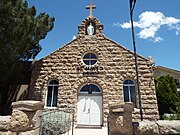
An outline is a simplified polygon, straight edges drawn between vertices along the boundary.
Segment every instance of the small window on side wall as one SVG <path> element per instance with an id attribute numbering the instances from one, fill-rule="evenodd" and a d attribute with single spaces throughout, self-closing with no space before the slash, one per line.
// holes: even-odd
<path id="1" fill-rule="evenodd" d="M 57 107 L 57 103 L 58 93 L 58 86 L 59 84 L 57 80 L 51 80 L 48 84 L 47 96 L 46 103 L 46 107 Z"/>
<path id="2" fill-rule="evenodd" d="M 134 106 L 137 107 L 136 102 L 136 98 L 135 85 L 133 81 L 131 80 L 125 80 L 123 86 L 124 98 L 124 102 L 132 102 L 136 105 Z"/>

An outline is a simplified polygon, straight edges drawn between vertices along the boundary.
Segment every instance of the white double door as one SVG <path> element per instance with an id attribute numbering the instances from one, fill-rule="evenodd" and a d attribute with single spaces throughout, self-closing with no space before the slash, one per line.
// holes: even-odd
<path id="1" fill-rule="evenodd" d="M 77 124 L 80 125 L 96 125 L 94 126 L 102 125 L 102 96 L 78 96 L 77 115 Z"/>

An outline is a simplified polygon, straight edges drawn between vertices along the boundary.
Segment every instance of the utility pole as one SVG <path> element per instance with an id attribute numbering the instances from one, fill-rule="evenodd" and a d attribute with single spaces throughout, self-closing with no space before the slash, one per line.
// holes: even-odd
<path id="1" fill-rule="evenodd" d="M 136 2 L 136 0 L 129 0 L 130 4 L 130 19 L 131 25 L 132 37 L 133 41 L 134 53 L 135 60 L 136 74 L 136 78 L 138 91 L 139 105 L 140 111 L 140 115 L 141 121 L 143 121 L 143 117 L 142 106 L 141 98 L 140 87 L 139 77 L 138 64 L 138 60 L 136 50 L 136 46 L 134 32 L 133 17 L 133 12 Z"/>

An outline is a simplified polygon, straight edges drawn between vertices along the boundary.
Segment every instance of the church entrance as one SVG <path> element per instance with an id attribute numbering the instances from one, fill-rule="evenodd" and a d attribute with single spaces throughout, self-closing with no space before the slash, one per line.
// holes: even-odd
<path id="1" fill-rule="evenodd" d="M 93 126 L 98 126 L 102 125 L 102 93 L 100 89 L 97 85 L 93 84 L 85 84 L 80 90 L 78 96 L 77 113 L 77 123 L 78 125 Z"/>

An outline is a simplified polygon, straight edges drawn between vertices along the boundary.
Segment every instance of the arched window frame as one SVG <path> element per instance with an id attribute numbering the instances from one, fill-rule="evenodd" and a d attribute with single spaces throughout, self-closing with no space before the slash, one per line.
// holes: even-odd
<path id="1" fill-rule="evenodd" d="M 134 81 L 130 79 L 128 79 L 124 81 L 123 84 L 123 91 L 124 95 L 123 93 L 124 98 L 124 102 L 133 102 L 135 106 L 136 107 L 137 107 L 136 98 L 136 89 Z"/>
<path id="2" fill-rule="evenodd" d="M 85 84 L 80 88 L 79 93 L 81 95 L 87 94 L 100 95 L 102 94 L 101 88 L 97 85 L 93 83 L 87 83 Z M 97 91 L 92 91 L 91 86 L 95 87 L 99 90 Z M 89 90 L 87 91 L 82 91 L 86 86 Z M 89 86 L 89 87 L 88 88 L 88 86 Z"/>
<path id="3" fill-rule="evenodd" d="M 51 80 L 48 82 L 48 84 L 46 94 L 46 98 L 45 107 L 48 108 L 56 108 L 57 106 L 58 96 L 58 92 L 59 82 L 55 79 Z"/>

